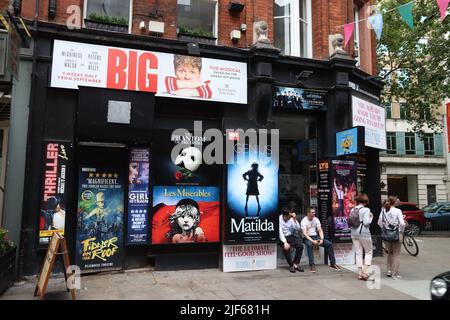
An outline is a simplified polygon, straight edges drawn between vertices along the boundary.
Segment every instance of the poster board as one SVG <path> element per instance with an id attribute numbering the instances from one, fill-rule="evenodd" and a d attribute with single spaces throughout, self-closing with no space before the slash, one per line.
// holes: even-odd
<path id="1" fill-rule="evenodd" d="M 64 272 L 66 281 L 67 283 L 67 269 L 70 265 L 66 241 L 64 237 L 59 234 L 58 232 L 54 232 L 47 250 L 41 271 L 38 278 L 37 285 L 35 291 L 34 296 L 38 296 L 42 299 L 44 299 L 46 290 L 57 255 L 62 255 L 64 264 Z M 77 300 L 74 288 L 70 289 L 71 295 L 73 300 Z"/>
<path id="2" fill-rule="evenodd" d="M 272 243 L 268 244 L 259 244 L 237 245 L 223 245 L 223 272 L 231 272 L 248 271 L 263 270 L 276 269 L 277 265 L 277 244 Z"/>

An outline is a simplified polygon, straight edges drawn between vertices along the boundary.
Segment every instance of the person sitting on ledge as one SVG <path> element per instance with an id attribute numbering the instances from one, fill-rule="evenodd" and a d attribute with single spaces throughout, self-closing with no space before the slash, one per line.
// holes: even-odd
<path id="1" fill-rule="evenodd" d="M 313 246 L 322 246 L 328 254 L 330 262 L 330 267 L 335 270 L 341 271 L 341 267 L 336 264 L 336 262 L 333 247 L 331 241 L 324 239 L 324 234 L 319 219 L 315 217 L 315 208 L 308 208 L 307 216 L 302 219 L 301 223 L 301 227 L 307 251 L 310 267 L 310 271 L 313 273 L 317 272 L 315 267 L 313 251 Z"/>
<path id="2" fill-rule="evenodd" d="M 279 244 L 282 246 L 285 257 L 289 265 L 289 271 L 293 273 L 297 270 L 304 273 L 304 269 L 299 265 L 301 257 L 303 250 L 302 238 L 295 235 L 295 231 L 300 230 L 300 225 L 296 218 L 296 213 L 292 212 L 286 208 L 282 208 L 282 213 L 279 217 Z M 295 250 L 295 256 L 293 261 L 290 250 L 292 246 Z"/>

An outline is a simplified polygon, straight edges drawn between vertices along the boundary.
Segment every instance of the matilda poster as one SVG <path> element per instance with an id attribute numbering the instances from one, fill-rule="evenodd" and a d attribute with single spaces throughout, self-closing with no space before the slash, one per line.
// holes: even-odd
<path id="1" fill-rule="evenodd" d="M 148 220 L 149 198 L 149 150 L 146 148 L 130 148 L 130 154 L 128 188 L 128 221 L 127 244 L 144 244 L 148 243 Z"/>
<path id="2" fill-rule="evenodd" d="M 331 164 L 330 168 L 331 172 L 332 194 L 332 210 L 334 225 L 334 236 L 337 241 L 345 241 L 351 239 L 350 230 L 347 221 L 348 216 L 351 210 L 356 204 L 355 200 L 356 196 L 356 183 L 357 179 L 356 170 L 356 161 L 352 160 L 331 160 Z"/>
<path id="3" fill-rule="evenodd" d="M 193 133 L 187 133 L 183 135 L 174 134 L 171 130 L 161 130 L 156 132 L 153 147 L 156 151 L 154 157 L 154 173 L 154 185 L 169 186 L 173 185 L 196 186 L 214 186 L 219 185 L 220 169 L 220 165 L 214 164 L 206 164 L 203 158 L 203 152 L 211 142 L 206 140 L 203 135 L 196 135 Z M 179 144 L 187 146 L 182 149 L 173 160 L 171 154 L 174 147 Z"/>
<path id="4" fill-rule="evenodd" d="M 79 174 L 78 211 L 76 250 L 75 263 L 84 271 L 93 271 L 101 269 L 120 269 L 122 264 L 124 196 L 124 180 L 122 175 L 118 172 L 117 168 L 111 167 L 81 167 Z"/>
<path id="5" fill-rule="evenodd" d="M 229 155 L 227 162 L 227 208 L 225 218 L 225 231 L 224 235 L 226 244 L 240 244 L 275 241 L 278 234 L 277 226 L 278 218 L 278 155 L 272 154 L 279 151 L 272 150 L 271 144 L 264 146 L 260 145 L 251 147 L 247 144 L 242 144 L 238 141 L 234 149 L 234 154 Z"/>
<path id="6" fill-rule="evenodd" d="M 68 143 L 54 142 L 46 142 L 44 145 L 44 174 L 42 180 L 42 189 L 40 209 L 39 232 L 39 241 L 40 245 L 45 245 L 49 243 L 54 232 L 58 232 L 62 235 L 64 235 L 66 216 L 66 190 L 67 186 L 66 182 L 67 168 L 69 160 L 69 153 L 70 147 Z"/>
<path id="7" fill-rule="evenodd" d="M 220 205 L 219 201 L 220 197 L 218 187 L 188 186 L 154 186 L 153 191 L 153 202 L 154 206 L 153 210 L 152 229 L 152 244 L 202 243 L 219 241 L 219 227 Z"/>

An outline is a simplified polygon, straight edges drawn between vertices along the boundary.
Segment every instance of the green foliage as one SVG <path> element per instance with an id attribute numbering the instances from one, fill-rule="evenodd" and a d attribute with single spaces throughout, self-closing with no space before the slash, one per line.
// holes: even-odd
<path id="1" fill-rule="evenodd" d="M 436 132 L 442 131 L 442 126 L 439 121 L 440 117 L 437 110 L 449 94 L 449 64 L 450 52 L 449 48 L 450 32 L 449 16 L 441 23 L 439 10 L 435 0 L 417 0 L 413 6 L 414 30 L 410 29 L 397 10 L 383 14 L 384 24 L 381 38 L 377 45 L 378 67 L 380 71 L 379 75 L 386 83 L 385 89 L 382 95 L 383 103 L 398 102 L 400 97 L 406 100 L 409 108 L 405 118 L 413 125 L 413 131 L 423 136 L 424 130 L 427 126 Z M 382 12 L 399 6 L 410 1 L 408 0 L 382 0 L 377 2 Z M 437 116 L 426 118 L 424 114 L 434 114 Z"/>
<path id="2" fill-rule="evenodd" d="M 0 256 L 7 252 L 10 249 L 14 246 L 13 242 L 8 239 L 8 230 L 4 229 L 5 228 L 0 228 Z"/>
<path id="3" fill-rule="evenodd" d="M 100 15 L 95 13 L 91 13 L 88 17 L 90 20 L 102 23 L 106 23 L 111 24 L 123 26 L 128 26 L 128 20 L 124 18 L 118 17 L 112 17 L 105 15 Z"/>
<path id="4" fill-rule="evenodd" d="M 214 34 L 211 32 L 202 30 L 202 29 L 188 27 L 186 26 L 179 26 L 178 29 L 178 33 L 180 34 L 184 34 L 192 36 L 214 38 Z"/>

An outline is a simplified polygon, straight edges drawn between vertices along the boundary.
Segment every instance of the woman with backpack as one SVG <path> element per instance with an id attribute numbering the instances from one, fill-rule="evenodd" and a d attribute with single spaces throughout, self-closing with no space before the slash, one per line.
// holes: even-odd
<path id="1" fill-rule="evenodd" d="M 398 270 L 399 270 L 401 246 L 403 239 L 403 234 L 405 227 L 405 220 L 404 222 L 402 211 L 395 207 L 397 197 L 390 196 L 383 204 L 382 210 L 379 217 L 378 224 L 382 229 L 382 238 L 384 241 L 388 252 L 387 261 L 387 276 L 396 279 L 401 279 Z"/>
<path id="2" fill-rule="evenodd" d="M 353 242 L 353 246 L 356 254 L 356 262 L 358 269 L 358 279 L 366 281 L 369 277 L 367 271 L 369 266 L 371 265 L 373 253 L 372 240 L 370 229 L 370 225 L 373 219 L 373 215 L 367 207 L 369 200 L 367 194 L 359 194 L 356 198 L 357 205 L 353 208 L 348 217 L 348 223 L 351 229 L 351 237 Z M 363 252 L 365 254 L 363 260 Z"/>

